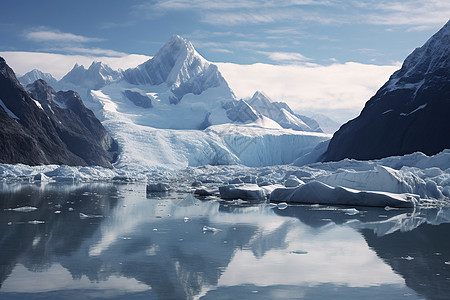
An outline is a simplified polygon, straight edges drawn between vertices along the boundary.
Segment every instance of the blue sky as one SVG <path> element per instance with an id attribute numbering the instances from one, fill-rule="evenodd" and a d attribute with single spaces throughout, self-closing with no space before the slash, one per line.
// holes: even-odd
<path id="1" fill-rule="evenodd" d="M 77 63 L 87 66 L 94 60 L 106 63 L 115 69 L 133 67 L 153 56 L 173 34 L 178 34 L 191 41 L 199 53 L 208 60 L 216 63 L 238 98 L 251 97 L 256 90 L 263 91 L 274 100 L 286 102 L 299 113 L 322 113 L 342 122 L 358 115 L 364 104 L 400 65 L 412 50 L 422 45 L 449 20 L 450 12 L 450 0 L 395 0 L 391 1 L 345 0 L 145 0 L 80 0 L 76 1 L 18 0 L 4 2 L 0 11 L 0 54 L 17 73 L 22 74 L 35 68 L 51 73 L 59 79 Z"/>
<path id="2" fill-rule="evenodd" d="M 447 21 L 450 14 L 450 5 L 448 1 L 356 1 L 326 0 L 231 1 L 203 0 L 168 0 L 146 1 L 139 0 L 119 1 L 115 0 L 77 1 L 34 1 L 4 1 L 0 15 L 0 51 L 25 51 L 93 55 L 119 56 L 128 53 L 153 55 L 172 34 L 179 34 L 193 42 L 197 50 L 210 61 L 249 64 L 258 62 L 278 64 L 311 62 L 321 64 L 349 61 L 384 65 L 403 60 L 411 50 L 422 44 Z"/>

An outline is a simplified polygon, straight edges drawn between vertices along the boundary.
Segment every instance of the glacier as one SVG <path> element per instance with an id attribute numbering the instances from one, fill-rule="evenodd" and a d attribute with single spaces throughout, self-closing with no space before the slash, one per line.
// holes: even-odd
<path id="1" fill-rule="evenodd" d="M 241 164 L 248 166 L 257 166 L 286 164 L 309 152 L 320 142 L 330 139 L 331 135 L 322 133 L 317 124 L 308 119 L 311 128 L 284 103 L 274 102 L 261 92 L 257 92 L 251 100 L 237 99 L 216 66 L 205 59 L 197 52 L 191 43 L 178 35 L 174 35 L 158 52 L 155 56 L 135 68 L 116 71 L 101 63 L 94 62 L 89 68 L 77 65 L 58 83 L 62 89 L 73 89 L 82 95 L 86 106 L 93 111 L 96 116 L 119 144 L 121 153 L 115 167 L 127 170 L 174 169 L 205 165 Z"/>
<path id="2" fill-rule="evenodd" d="M 173 36 L 154 57 L 135 68 L 116 71 L 101 63 L 94 63 L 88 68 L 76 65 L 58 84 L 60 89 L 73 89 L 82 95 L 83 100 L 119 144 L 121 154 L 111 170 L 98 167 L 34 166 L 0 164 L 0 183 L 27 182 L 46 185 L 61 182 L 146 182 L 152 192 L 156 186 L 169 191 L 195 193 L 204 197 L 220 198 L 230 194 L 241 199 L 247 197 L 286 203 L 319 203 L 364 206 L 411 207 L 435 205 L 446 206 L 450 197 L 450 149 L 429 157 L 419 152 L 408 155 L 368 161 L 344 159 L 338 162 L 317 162 L 327 149 L 331 135 L 322 132 L 316 121 L 293 112 L 285 103 L 273 101 L 262 92 L 256 91 L 252 98 L 238 100 L 216 67 L 198 54 L 191 43 L 179 36 Z"/>
<path id="3" fill-rule="evenodd" d="M 358 206 L 415 207 L 448 207 L 450 203 L 450 150 L 446 150 L 434 156 L 427 156 L 421 153 L 395 157 L 374 161 L 345 160 L 337 162 L 323 162 L 303 166 L 281 165 L 251 167 L 243 165 L 205 165 L 174 169 L 161 168 L 143 169 L 136 165 L 134 169 L 116 167 L 112 169 L 97 167 L 81 167 L 52 165 L 36 166 L 0 164 L 0 184 L 21 184 L 25 182 L 46 185 L 61 182 L 139 182 L 166 186 L 172 192 L 194 193 L 215 199 L 220 198 L 219 188 L 233 185 L 235 190 L 230 192 L 242 199 L 248 197 L 254 199 L 252 195 L 265 195 L 260 200 L 269 199 L 274 202 L 299 203 L 319 203 L 333 205 L 339 204 Z M 226 193 L 231 187 L 222 189 Z M 309 192 L 313 196 L 307 197 Z"/>

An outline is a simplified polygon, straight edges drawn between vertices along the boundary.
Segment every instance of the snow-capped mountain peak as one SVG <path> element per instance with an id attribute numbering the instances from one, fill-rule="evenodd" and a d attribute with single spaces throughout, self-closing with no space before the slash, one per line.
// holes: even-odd
<path id="1" fill-rule="evenodd" d="M 448 113 L 450 106 L 450 20 L 444 27 L 435 34 L 421 47 L 414 50 L 405 60 L 401 69 L 395 72 L 389 79 L 366 104 L 360 115 L 342 126 L 334 135 L 324 156 L 325 160 L 339 160 L 344 158 L 365 159 L 376 159 L 390 156 L 407 154 L 419 151 L 429 155 L 433 155 L 445 149 L 450 149 L 450 124 L 448 120 Z"/>
<path id="2" fill-rule="evenodd" d="M 450 21 L 449 21 L 421 47 L 415 49 L 405 60 L 400 70 L 399 70 L 392 75 L 386 86 L 386 91 L 391 91 L 400 88 L 414 89 L 416 90 L 420 88 L 424 82 L 423 79 L 427 74 L 432 74 L 440 70 L 445 74 L 450 67 L 450 56 L 447 54 L 450 53 Z"/>
<path id="3" fill-rule="evenodd" d="M 75 64 L 71 71 L 64 76 L 61 80 L 61 84 L 65 85 L 69 84 L 81 87 L 92 89 L 98 89 L 108 84 L 121 80 L 122 76 L 121 72 L 113 70 L 110 67 L 103 63 L 94 61 L 87 70 L 83 65 Z"/>
<path id="4" fill-rule="evenodd" d="M 260 91 L 256 91 L 251 99 L 247 101 L 249 105 L 259 113 L 266 117 L 270 118 L 276 122 L 282 127 L 288 129 L 292 129 L 300 131 L 317 131 L 321 132 L 321 129 L 316 127 L 312 128 L 306 121 L 304 121 L 302 116 L 295 114 L 292 110 L 286 103 L 282 102 L 274 102 L 266 95 Z"/>
<path id="5" fill-rule="evenodd" d="M 232 93 L 216 66 L 210 63 L 197 52 L 191 42 L 177 35 L 173 35 L 169 40 L 157 53 L 154 57 L 135 68 L 129 69 L 124 71 L 125 80 L 136 85 L 158 85 L 165 83 L 177 98 L 176 102 L 180 101 L 183 96 L 188 93 L 192 93 L 198 95 L 209 88 L 224 86 Z"/>
<path id="6" fill-rule="evenodd" d="M 27 86 L 27 85 L 32 83 L 39 79 L 45 80 L 49 85 L 54 86 L 57 84 L 57 80 L 49 73 L 45 73 L 39 70 L 35 69 L 33 69 L 22 76 L 18 78 L 18 79 L 23 86 Z"/>

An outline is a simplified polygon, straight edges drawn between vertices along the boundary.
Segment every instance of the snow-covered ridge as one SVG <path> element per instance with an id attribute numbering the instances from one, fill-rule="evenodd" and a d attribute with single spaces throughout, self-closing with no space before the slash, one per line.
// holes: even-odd
<path id="1" fill-rule="evenodd" d="M 45 80 L 50 86 L 55 86 L 53 85 L 57 84 L 57 80 L 49 73 L 43 73 L 42 71 L 35 69 L 32 70 L 19 78 L 18 77 L 19 82 L 24 86 L 28 86 L 27 85 L 32 83 L 39 79 Z"/>

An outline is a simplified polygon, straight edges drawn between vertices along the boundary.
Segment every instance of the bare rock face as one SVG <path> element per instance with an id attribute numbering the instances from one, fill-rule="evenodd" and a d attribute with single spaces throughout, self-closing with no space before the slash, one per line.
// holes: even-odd
<path id="1" fill-rule="evenodd" d="M 421 47 L 414 50 L 405 60 L 401 69 L 395 72 L 388 81 L 366 104 L 360 115 L 342 126 L 334 135 L 322 160 L 327 161 L 335 161 L 347 158 L 366 160 L 407 154 L 419 151 L 430 156 L 450 148 L 450 123 L 447 116 L 450 111 L 450 20 L 441 30 L 434 35 Z"/>
<path id="2" fill-rule="evenodd" d="M 105 167 L 112 167 L 111 162 L 115 160 L 117 155 L 117 144 L 106 131 L 93 113 L 84 106 L 78 94 L 72 91 L 56 93 L 44 80 L 38 80 L 28 86 L 29 93 L 22 87 L 11 68 L 7 65 L 4 59 L 0 57 L 0 141 L 0 163 L 22 163 L 30 165 L 49 164 L 84 165 L 97 165 Z"/>

